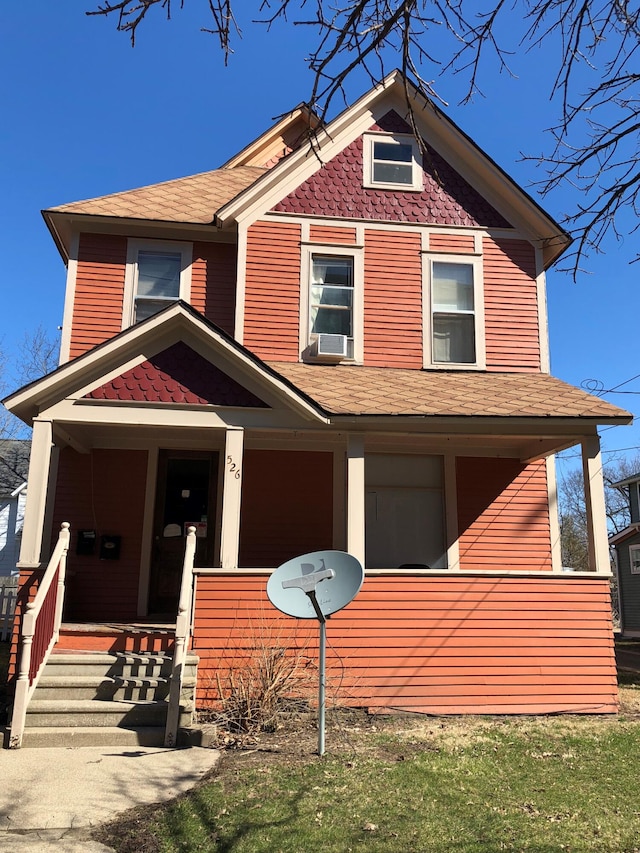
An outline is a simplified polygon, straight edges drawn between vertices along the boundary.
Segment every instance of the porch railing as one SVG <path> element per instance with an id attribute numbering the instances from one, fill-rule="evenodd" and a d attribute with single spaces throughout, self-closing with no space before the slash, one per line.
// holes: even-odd
<path id="1" fill-rule="evenodd" d="M 194 584 L 194 564 L 196 545 L 196 527 L 190 526 L 187 534 L 176 625 L 174 653 L 169 694 L 169 700 L 165 733 L 165 747 L 176 747 L 184 675 L 189 639 L 192 629 L 192 619 Z"/>
<path id="2" fill-rule="evenodd" d="M 9 640 L 11 636 L 17 597 L 17 578 L 7 578 L 0 584 L 0 641 L 5 641 Z"/>
<path id="3" fill-rule="evenodd" d="M 57 543 L 41 581 L 36 595 L 33 601 L 27 604 L 23 618 L 21 634 L 20 660 L 14 700 L 9 748 L 19 748 L 22 743 L 27 707 L 49 656 L 58 638 L 64 598 L 66 563 L 70 537 L 69 524 L 65 522 L 61 527 Z"/>

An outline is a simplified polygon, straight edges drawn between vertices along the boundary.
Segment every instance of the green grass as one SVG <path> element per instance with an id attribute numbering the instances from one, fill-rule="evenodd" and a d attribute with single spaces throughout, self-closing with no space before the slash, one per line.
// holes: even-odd
<path id="1" fill-rule="evenodd" d="M 396 853 L 496 853 L 502 851 L 589 853 L 640 853 L 640 809 L 637 796 L 637 771 L 640 766 L 640 723 L 633 718 L 476 718 L 437 720 L 426 718 L 399 730 L 397 721 L 389 724 L 389 730 L 352 733 L 347 746 L 338 732 L 327 732 L 328 754 L 323 757 L 288 753 L 238 753 L 222 762 L 219 776 L 178 801 L 107 828 L 101 838 L 121 851 L 180 853 L 281 853 L 370 851 Z M 329 741 L 341 741 L 332 751 Z"/>

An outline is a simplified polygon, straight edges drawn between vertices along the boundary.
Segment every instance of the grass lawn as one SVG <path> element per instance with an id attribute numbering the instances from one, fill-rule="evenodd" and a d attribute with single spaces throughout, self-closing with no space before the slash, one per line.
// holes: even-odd
<path id="1" fill-rule="evenodd" d="M 537 853 L 640 853 L 640 804 L 637 779 L 640 766 L 640 682 L 622 688 L 623 710 L 618 717 L 538 717 L 374 718 L 348 712 L 328 714 L 327 753 L 322 759 L 315 755 L 316 733 L 314 721 L 303 721 L 224 752 L 215 776 L 190 794 L 166 806 L 134 812 L 101 829 L 98 837 L 122 853 L 223 853 L 287 853 L 368 851 L 400 853 L 498 853 L 502 851 L 533 851 Z"/>

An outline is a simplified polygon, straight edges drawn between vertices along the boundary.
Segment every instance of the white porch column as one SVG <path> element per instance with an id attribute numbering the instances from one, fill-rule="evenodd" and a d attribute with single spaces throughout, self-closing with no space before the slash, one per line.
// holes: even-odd
<path id="1" fill-rule="evenodd" d="M 599 436 L 596 435 L 582 440 L 582 456 L 584 480 L 589 560 L 589 566 L 591 570 L 602 573 L 610 573 L 610 564 L 606 518 L 606 512 Z"/>
<path id="2" fill-rule="evenodd" d="M 347 453 L 347 551 L 359 560 L 363 567 L 365 566 L 365 469 L 364 436 L 360 434 L 350 434 L 348 438 Z"/>
<path id="3" fill-rule="evenodd" d="M 28 567 L 36 567 L 40 566 L 50 472 L 53 443 L 52 436 L 52 421 L 35 419 L 33 426 L 27 488 L 27 496 L 19 561 L 19 566 Z"/>
<path id="4" fill-rule="evenodd" d="M 225 569 L 233 569 L 238 567 L 240 521 L 242 486 L 242 476 L 244 429 L 227 429 L 225 439 L 221 534 L 220 557 L 220 566 Z"/>

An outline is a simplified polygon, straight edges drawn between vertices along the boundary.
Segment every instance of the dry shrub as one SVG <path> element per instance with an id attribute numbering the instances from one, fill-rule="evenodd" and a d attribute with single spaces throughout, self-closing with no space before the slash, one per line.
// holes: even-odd
<path id="1" fill-rule="evenodd" d="M 222 666 L 213 676 L 210 689 L 206 691 L 216 708 L 213 719 L 221 728 L 234 733 L 251 733 L 277 729 L 280 719 L 286 715 L 301 709 L 307 710 L 318 679 L 316 662 L 310 657 L 306 646 L 298 647 L 295 642 L 283 643 L 281 637 L 274 638 L 268 628 L 256 632 L 249 640 L 245 639 L 244 649 L 236 650 L 228 666 Z"/>

